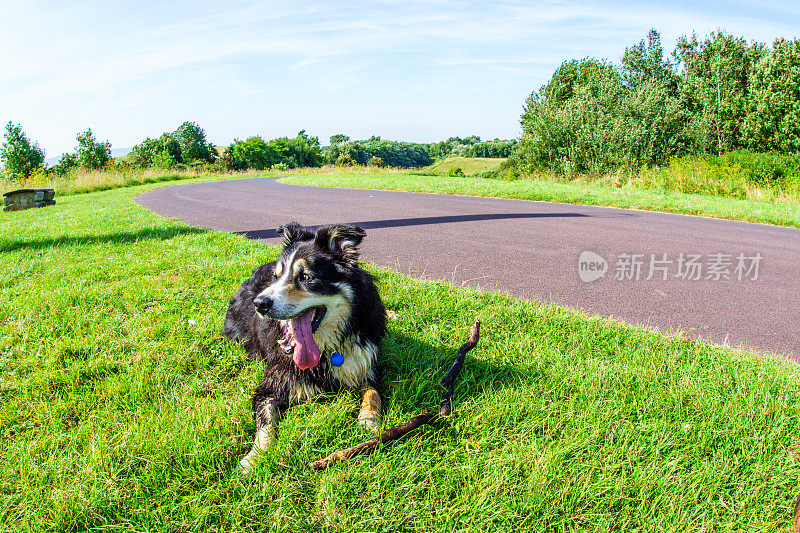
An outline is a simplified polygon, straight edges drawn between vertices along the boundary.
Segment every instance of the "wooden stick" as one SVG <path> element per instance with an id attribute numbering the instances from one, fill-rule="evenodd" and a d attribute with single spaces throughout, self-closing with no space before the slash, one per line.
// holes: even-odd
<path id="1" fill-rule="evenodd" d="M 452 407 L 452 399 L 455 380 L 458 376 L 464 363 L 465 355 L 477 345 L 479 338 L 480 320 L 471 327 L 469 340 L 458 349 L 455 360 L 442 381 L 442 385 L 445 389 L 438 412 L 432 412 L 422 413 L 414 416 L 407 422 L 391 428 L 380 435 L 360 444 L 344 450 L 337 451 L 322 459 L 309 463 L 310 468 L 317 471 L 322 470 L 342 460 L 350 458 L 360 454 L 368 454 L 375 450 L 379 443 L 385 444 L 398 439 L 409 432 L 425 424 L 429 424 L 450 415 Z"/>

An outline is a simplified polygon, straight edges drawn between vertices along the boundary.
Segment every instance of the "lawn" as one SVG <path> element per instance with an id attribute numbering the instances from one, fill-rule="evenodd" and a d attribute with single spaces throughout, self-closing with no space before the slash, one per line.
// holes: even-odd
<path id="1" fill-rule="evenodd" d="M 460 168 L 464 174 L 468 176 L 476 173 L 490 171 L 498 170 L 500 166 L 506 159 L 502 158 L 449 157 L 448 157 L 441 160 L 425 168 L 425 170 L 434 171 L 438 173 L 446 175 L 452 168 Z"/>
<path id="2" fill-rule="evenodd" d="M 800 204 L 684 193 L 655 188 L 617 187 L 597 183 L 552 181 L 532 179 L 522 179 L 511 181 L 473 177 L 428 176 L 394 172 L 390 173 L 374 172 L 370 173 L 337 171 L 328 173 L 297 173 L 281 180 L 291 184 L 356 188 L 398 190 L 433 193 L 495 197 L 589 205 L 595 205 L 678 213 L 795 227 L 800 227 Z"/>
<path id="3" fill-rule="evenodd" d="M 254 267 L 277 256 L 277 250 L 239 237 L 196 229 L 157 216 L 134 204 L 131 198 L 156 184 L 59 198 L 55 207 L 2 214 L 0 237 L 0 427 L 5 445 L 0 453 L 0 531 L 374 531 L 378 530 L 583 531 L 787 531 L 794 499 L 800 487 L 800 383 L 793 363 L 634 328 L 556 307 L 411 278 L 369 265 L 388 309 L 397 312 L 384 345 L 386 424 L 393 425 L 438 404 L 440 379 L 475 319 L 482 320 L 482 343 L 470 353 L 457 386 L 452 418 L 439 429 L 425 428 L 398 443 L 315 474 L 306 463 L 365 439 L 369 434 L 354 422 L 358 399 L 345 394 L 291 409 L 280 425 L 278 441 L 248 479 L 235 474 L 237 460 L 248 451 L 253 430 L 250 395 L 259 378 L 259 365 L 219 334 L 228 298 Z"/>

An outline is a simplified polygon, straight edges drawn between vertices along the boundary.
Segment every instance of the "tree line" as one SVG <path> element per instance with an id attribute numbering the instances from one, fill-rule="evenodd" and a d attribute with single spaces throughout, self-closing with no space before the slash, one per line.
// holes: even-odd
<path id="1" fill-rule="evenodd" d="M 236 139 L 222 150 L 207 141 L 205 130 L 193 122 L 184 122 L 175 131 L 162 133 L 159 137 L 145 139 L 133 147 L 122 162 L 111 159 L 111 145 L 109 141 L 98 142 L 90 129 L 77 135 L 76 153 L 64 154 L 56 165 L 45 167 L 45 154 L 38 144 L 27 138 L 20 125 L 9 122 L 0 151 L 0 164 L 5 177 L 11 179 L 24 179 L 36 174 L 49 176 L 69 174 L 74 169 L 94 170 L 111 166 L 140 168 L 213 170 L 232 171 L 319 167 L 324 164 L 346 166 L 353 165 L 414 168 L 430 165 L 435 159 L 452 155 L 471 157 L 507 157 L 516 141 L 502 141 L 498 139 L 482 143 L 477 135 L 464 139 L 453 137 L 440 143 L 428 144 L 383 140 L 378 135 L 365 140 L 352 140 L 345 134 L 332 135 L 328 146 L 321 146 L 319 139 L 301 130 L 295 138 L 283 137 L 267 140 L 255 135 L 244 140 Z"/>
<path id="2" fill-rule="evenodd" d="M 682 36 L 669 58 L 665 56 L 659 32 L 651 30 L 646 38 L 626 49 L 619 65 L 592 58 L 565 61 L 555 72 L 550 81 L 527 99 L 521 118 L 522 136 L 507 165 L 519 173 L 547 170 L 559 173 L 602 171 L 623 167 L 636 168 L 665 164 L 673 156 L 698 155 L 720 155 L 734 151 L 799 153 L 800 149 L 800 40 L 777 39 L 771 47 L 720 31 L 703 38 Z"/>

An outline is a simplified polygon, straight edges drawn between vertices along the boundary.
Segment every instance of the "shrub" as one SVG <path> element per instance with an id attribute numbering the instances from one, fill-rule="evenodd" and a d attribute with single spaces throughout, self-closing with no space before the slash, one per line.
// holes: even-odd
<path id="1" fill-rule="evenodd" d="M 62 176 L 66 175 L 75 168 L 78 166 L 77 154 L 65 153 L 60 158 L 57 164 L 50 168 L 55 173 Z"/>
<path id="2" fill-rule="evenodd" d="M 497 179 L 501 177 L 501 173 L 500 170 L 486 170 L 488 171 L 483 171 L 473 174 L 473 177 L 489 179 Z"/>
<path id="3" fill-rule="evenodd" d="M 355 165 L 353 160 L 350 156 L 346 155 L 341 155 L 336 159 L 335 164 L 338 166 L 351 166 Z"/>
<path id="4" fill-rule="evenodd" d="M 452 167 L 448 170 L 447 175 L 453 177 L 464 177 L 464 173 L 462 168 L 457 166 L 453 166 L 455 167 Z"/>
<path id="5" fill-rule="evenodd" d="M 234 170 L 239 171 L 248 169 L 263 170 L 267 169 L 280 162 L 280 155 L 277 150 L 258 136 L 253 136 L 243 141 L 237 139 L 225 149 L 220 159 L 223 168 L 227 170 Z"/>
<path id="6" fill-rule="evenodd" d="M 173 160 L 177 162 L 183 162 L 180 146 L 173 133 L 164 133 L 157 139 L 152 139 L 148 138 L 133 147 L 129 157 L 131 163 L 144 169 L 153 165 L 153 158 L 158 154 L 164 152 L 169 153 Z"/>
<path id="7" fill-rule="evenodd" d="M 412 143 L 382 140 L 374 135 L 371 139 L 362 141 L 350 141 L 332 145 L 326 148 L 324 154 L 325 160 L 331 164 L 339 164 L 338 162 L 343 156 L 348 158 L 354 164 L 368 166 L 373 158 L 379 158 L 383 166 L 410 168 L 417 168 L 429 165 L 434 161 L 428 152 L 427 145 Z"/>
<path id="8" fill-rule="evenodd" d="M 377 156 L 372 156 L 368 162 L 368 166 L 375 167 L 383 167 L 384 165 L 382 158 Z"/>
<path id="9" fill-rule="evenodd" d="M 165 150 L 157 153 L 152 160 L 152 166 L 157 169 L 166 170 L 176 167 L 177 162 L 170 152 Z"/>

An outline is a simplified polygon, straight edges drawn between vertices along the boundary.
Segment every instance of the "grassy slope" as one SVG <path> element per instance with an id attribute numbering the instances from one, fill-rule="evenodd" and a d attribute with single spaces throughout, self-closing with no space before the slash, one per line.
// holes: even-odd
<path id="1" fill-rule="evenodd" d="M 594 184 L 552 182 L 529 179 L 507 181 L 491 179 L 380 173 L 343 173 L 339 174 L 321 174 L 295 175 L 283 180 L 288 183 L 306 185 L 382 189 L 523 199 L 530 200 L 619 207 L 709 216 L 718 218 L 768 223 L 778 225 L 800 227 L 800 206 L 787 204 L 680 193 L 656 189 L 619 188 Z"/>
<path id="2" fill-rule="evenodd" d="M 373 455 L 314 474 L 305 464 L 367 436 L 353 421 L 357 399 L 345 395 L 292 409 L 280 426 L 279 440 L 250 479 L 241 479 L 232 472 L 239 457 L 247 451 L 253 427 L 249 397 L 259 377 L 259 367 L 219 334 L 227 299 L 254 266 L 275 257 L 276 250 L 234 236 L 197 230 L 160 218 L 131 203 L 131 197 L 154 185 L 67 197 L 51 208 L 4 214 L 0 235 L 0 428 L 4 444 L 0 453 L 0 529 L 47 531 L 104 528 L 123 531 L 249 530 L 494 530 L 585 531 L 654 530 L 785 531 L 800 478 L 797 425 L 800 414 L 800 385 L 793 364 L 656 334 L 560 309 L 371 269 L 388 308 L 398 312 L 383 350 L 389 368 L 385 388 L 387 424 L 394 424 L 438 403 L 440 378 L 475 317 L 484 322 L 482 343 L 470 355 L 457 388 L 453 418 L 439 430 L 427 429 Z"/>
<path id="3" fill-rule="evenodd" d="M 447 157 L 425 168 L 428 170 L 434 170 L 445 174 L 451 169 L 455 167 L 461 168 L 465 175 L 470 175 L 478 172 L 498 170 L 505 158 L 478 158 L 456 157 Z"/>

